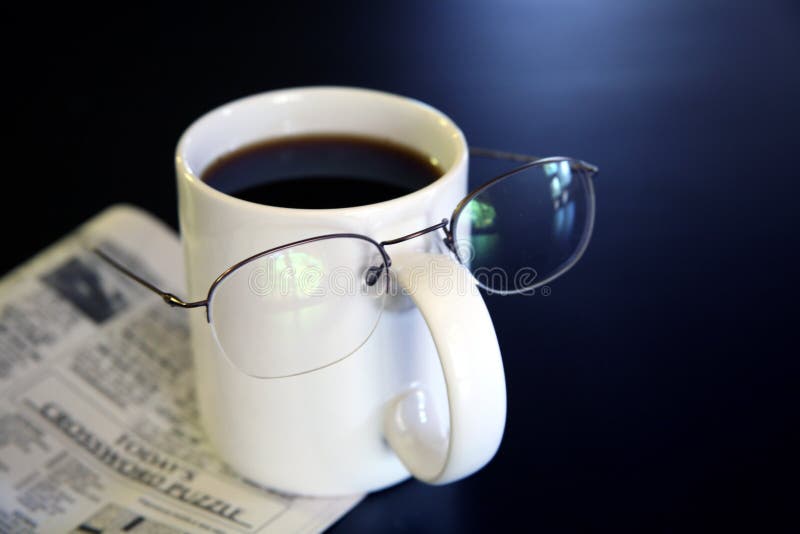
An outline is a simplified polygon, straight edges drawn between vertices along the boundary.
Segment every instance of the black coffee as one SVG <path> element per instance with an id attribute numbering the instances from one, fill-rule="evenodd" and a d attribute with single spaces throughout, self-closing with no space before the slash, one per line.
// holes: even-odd
<path id="1" fill-rule="evenodd" d="M 217 160 L 208 167 L 202 175 L 202 180 L 220 191 L 244 200 L 281 207 L 326 209 L 356 206 L 381 202 L 405 195 L 426 186 L 440 177 L 444 172 L 435 160 L 402 145 L 374 138 L 336 134 L 290 137 L 270 140 L 244 147 Z"/>

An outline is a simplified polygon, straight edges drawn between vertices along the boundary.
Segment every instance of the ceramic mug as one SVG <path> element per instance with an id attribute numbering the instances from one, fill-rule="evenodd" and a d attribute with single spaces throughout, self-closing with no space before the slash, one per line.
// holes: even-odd
<path id="1" fill-rule="evenodd" d="M 196 373 L 197 398 L 203 427 L 222 458 L 247 478 L 287 494 L 331 496 L 378 490 L 413 476 L 431 484 L 444 484 L 476 472 L 494 456 L 502 437 L 506 413 L 506 392 L 501 358 L 492 322 L 480 294 L 462 283 L 471 279 L 466 269 L 436 247 L 440 232 L 388 247 L 394 279 L 402 290 L 390 295 L 375 331 L 359 349 L 334 365 L 285 378 L 256 378 L 240 371 L 228 360 L 202 310 L 191 310 L 191 331 Z M 468 149 L 462 132 L 448 117 L 419 101 L 371 90 L 335 87 L 313 87 L 274 91 L 238 100 L 212 111 L 191 124 L 178 143 L 176 158 L 180 226 L 190 295 L 204 295 L 215 278 L 228 267 L 260 251 L 316 235 L 346 232 L 364 234 L 379 241 L 395 238 L 442 221 L 467 192 Z M 436 158 L 446 171 L 438 180 L 407 195 L 376 204 L 338 209 L 291 209 L 251 203 L 220 192 L 199 179 L 205 169 L 219 157 L 244 146 L 270 138 L 330 132 L 376 137 L 400 143 Z M 329 320 L 332 328 L 347 328 L 346 319 L 332 312 Z M 243 310 L 236 321 L 257 321 Z M 257 345 L 258 338 L 242 340 Z"/>

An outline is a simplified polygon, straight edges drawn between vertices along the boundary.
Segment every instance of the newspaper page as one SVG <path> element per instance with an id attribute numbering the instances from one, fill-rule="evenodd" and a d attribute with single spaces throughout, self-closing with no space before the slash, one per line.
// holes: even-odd
<path id="1" fill-rule="evenodd" d="M 0 280 L 0 532 L 161 533 L 185 532 L 224 533 L 320 532 L 357 504 L 363 495 L 326 500 L 286 496 L 260 488 L 230 470 L 216 456 L 205 439 L 196 412 L 186 310 L 168 307 L 155 295 L 125 278 L 93 254 L 87 246 L 100 244 L 131 267 L 166 288 L 184 288 L 181 249 L 176 235 L 159 221 L 134 208 L 119 205 L 106 211 Z"/>

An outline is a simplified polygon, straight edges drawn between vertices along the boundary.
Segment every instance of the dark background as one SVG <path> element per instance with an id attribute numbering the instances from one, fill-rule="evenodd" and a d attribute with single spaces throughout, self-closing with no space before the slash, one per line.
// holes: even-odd
<path id="1" fill-rule="evenodd" d="M 7 117 L 0 269 L 4 273 L 115 201 L 135 203 L 175 226 L 176 208 L 172 155 L 179 134 L 195 117 L 233 98 L 275 88 L 321 83 L 366 86 L 416 97 L 444 111 L 460 125 L 471 143 L 547 155 L 572 155 L 600 165 L 595 237 L 580 265 L 553 285 L 550 297 L 491 297 L 489 303 L 505 359 L 509 398 L 508 428 L 498 455 L 488 467 L 465 481 L 437 489 L 413 481 L 370 496 L 335 526 L 332 531 L 491 531 L 512 528 L 533 532 L 614 531 L 667 532 L 741 530 L 761 532 L 798 531 L 799 368 L 796 336 L 800 95 L 800 5 L 795 1 L 571 1 L 533 2 L 288 3 L 241 7 L 228 3 L 169 8 L 151 5 L 86 12 L 32 5 L 27 12 L 6 12 L 3 42 Z"/>

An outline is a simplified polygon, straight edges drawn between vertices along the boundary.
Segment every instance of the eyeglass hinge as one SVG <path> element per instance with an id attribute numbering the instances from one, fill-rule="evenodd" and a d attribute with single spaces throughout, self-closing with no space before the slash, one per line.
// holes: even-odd
<path id="1" fill-rule="evenodd" d="M 169 293 L 162 293 L 161 296 L 165 303 L 173 307 L 190 308 L 201 307 L 207 305 L 207 300 L 198 301 L 194 302 L 188 302 L 184 301 L 173 294 Z"/>

